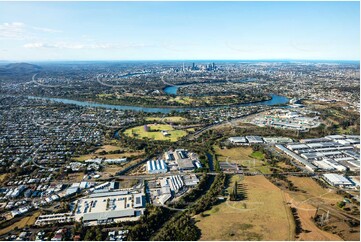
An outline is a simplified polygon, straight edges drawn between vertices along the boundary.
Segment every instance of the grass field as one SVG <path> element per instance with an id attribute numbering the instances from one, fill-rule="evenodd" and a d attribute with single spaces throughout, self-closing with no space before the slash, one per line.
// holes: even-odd
<path id="1" fill-rule="evenodd" d="M 215 206 L 210 210 L 205 212 L 203 216 L 199 215 L 195 216 L 197 221 L 196 225 L 201 229 L 201 240 L 289 240 L 293 240 L 294 223 L 292 219 L 290 211 L 284 200 L 283 192 L 262 176 L 247 176 L 243 180 L 233 177 L 230 183 L 232 185 L 234 180 L 238 179 L 239 183 L 243 185 L 246 192 L 246 199 L 241 201 L 227 201 Z"/>
<path id="2" fill-rule="evenodd" d="M 122 158 L 127 158 L 133 156 L 138 156 L 144 154 L 144 151 L 129 151 L 125 150 L 125 152 L 124 152 L 120 154 L 109 154 L 101 155 L 99 154 L 103 151 L 109 152 L 119 150 L 124 150 L 122 147 L 116 145 L 116 142 L 114 142 L 114 145 L 104 145 L 98 149 L 94 152 L 89 154 L 82 155 L 78 157 L 73 157 L 74 160 L 79 161 L 84 161 L 88 159 L 101 158 L 111 159 Z"/>
<path id="3" fill-rule="evenodd" d="M 110 152 L 112 151 L 121 150 L 122 148 L 118 146 L 112 145 L 103 145 L 100 149 L 96 150 L 95 153 L 99 153 L 103 151 Z"/>
<path id="4" fill-rule="evenodd" d="M 7 233 L 13 231 L 16 227 L 20 229 L 25 227 L 25 226 L 29 225 L 29 226 L 34 224 L 36 220 L 36 219 L 40 214 L 39 210 L 38 212 L 35 212 L 32 216 L 28 216 L 21 219 L 20 221 L 16 222 L 13 224 L 12 225 L 0 230 L 0 235 L 6 234 Z"/>
<path id="5" fill-rule="evenodd" d="M 150 131 L 145 131 L 143 126 L 144 125 L 135 127 L 125 130 L 124 133 L 128 136 L 133 137 L 141 139 L 143 138 L 147 138 L 155 140 L 168 140 L 172 142 L 174 142 L 187 135 L 187 132 L 183 130 L 177 130 L 173 129 L 171 125 L 159 124 L 153 124 L 149 125 L 148 124 L 149 130 Z M 162 130 L 166 131 L 171 135 L 167 136 L 164 136 L 161 132 Z"/>
<path id="6" fill-rule="evenodd" d="M 252 172 L 259 171 L 264 174 L 269 174 L 271 173 L 270 168 L 270 166 L 263 161 L 261 160 L 264 158 L 264 154 L 258 151 L 254 152 L 252 148 L 250 147 L 239 147 L 228 149 L 227 148 L 221 149 L 218 145 L 213 146 L 215 152 L 218 156 L 218 160 L 221 162 L 227 162 L 225 161 L 231 162 L 247 167 L 248 171 Z"/>
<path id="7" fill-rule="evenodd" d="M 295 186 L 302 190 L 306 191 L 305 193 L 299 192 L 286 192 L 286 199 L 291 206 L 296 208 L 301 222 L 302 227 L 306 232 L 300 233 L 298 240 L 310 240 L 321 241 L 325 240 L 329 241 L 342 240 L 339 236 L 333 234 L 319 229 L 312 220 L 312 217 L 315 216 L 316 209 L 318 205 L 327 206 L 333 207 L 331 204 L 335 204 L 343 199 L 343 197 L 335 193 L 335 191 L 323 188 L 315 182 L 312 178 L 306 177 L 295 177 L 291 176 L 287 178 L 293 182 Z"/>
<path id="8" fill-rule="evenodd" d="M 161 120 L 165 122 L 180 123 L 186 122 L 187 120 L 188 119 L 178 116 L 172 116 L 170 117 L 163 117 L 165 118 L 157 117 L 148 117 L 144 119 L 147 121 L 159 121 Z"/>

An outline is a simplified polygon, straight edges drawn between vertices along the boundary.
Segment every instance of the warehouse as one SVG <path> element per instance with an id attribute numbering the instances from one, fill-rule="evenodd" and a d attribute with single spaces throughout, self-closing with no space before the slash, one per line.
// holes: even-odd
<path id="1" fill-rule="evenodd" d="M 121 221 L 130 221 L 137 220 L 143 214 L 145 207 L 145 197 L 143 193 L 132 193 L 128 191 L 119 191 L 115 192 L 108 192 L 93 194 L 86 198 L 79 199 L 77 203 L 76 209 L 74 215 L 77 222 L 82 220 L 85 225 L 97 225 L 104 224 Z"/>
<path id="2" fill-rule="evenodd" d="M 232 144 L 241 145 L 247 145 L 248 143 L 248 142 L 245 137 L 231 137 L 228 139 Z"/>
<path id="3" fill-rule="evenodd" d="M 168 170 L 167 166 L 164 160 L 149 160 L 151 161 L 147 161 L 147 172 L 150 174 L 162 173 L 166 173 Z"/>
<path id="4" fill-rule="evenodd" d="M 246 138 L 250 144 L 257 144 L 264 143 L 263 139 L 261 138 L 263 137 L 257 136 L 246 136 Z"/>
<path id="5" fill-rule="evenodd" d="M 304 164 L 304 160 L 316 166 L 321 169 L 328 170 L 333 170 L 344 171 L 348 169 L 355 171 L 359 170 L 360 155 L 357 149 L 348 142 L 342 142 L 346 140 L 346 136 L 338 135 L 334 135 L 332 136 L 328 136 L 324 138 L 306 139 L 300 140 L 301 143 L 292 143 L 286 145 L 287 149 L 283 151 L 289 155 Z M 355 141 L 360 140 L 353 137 Z M 302 158 L 303 160 L 298 159 Z"/>
<path id="6" fill-rule="evenodd" d="M 330 174 L 324 174 L 323 176 L 326 181 L 331 185 L 334 186 L 347 187 L 355 185 L 350 181 L 350 180 L 345 177 L 338 174 L 334 174 L 328 173 Z"/>
<path id="7" fill-rule="evenodd" d="M 285 153 L 290 156 L 297 161 L 303 164 L 305 167 L 306 168 L 311 171 L 314 171 L 318 168 L 306 160 L 299 156 L 282 145 L 276 145 L 276 147 Z"/>

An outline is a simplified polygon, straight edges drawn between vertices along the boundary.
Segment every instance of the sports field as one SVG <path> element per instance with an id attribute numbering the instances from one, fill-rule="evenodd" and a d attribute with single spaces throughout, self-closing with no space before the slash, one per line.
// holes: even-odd
<path id="1" fill-rule="evenodd" d="M 215 206 L 210 210 L 205 212 L 203 216 L 199 215 L 196 216 L 197 223 L 196 224 L 201 230 L 201 240 L 289 240 L 293 240 L 295 227 L 289 207 L 286 205 L 283 192 L 271 183 L 264 176 L 247 176 L 242 180 L 237 183 L 242 184 L 246 197 L 243 201 L 227 201 Z M 237 178 L 233 177 L 230 185 Z"/>
<path id="2" fill-rule="evenodd" d="M 187 132 L 183 130 L 175 130 L 171 125 L 161 124 L 152 124 L 148 125 L 149 129 L 147 132 L 142 124 L 142 126 L 138 126 L 125 130 L 124 133 L 128 136 L 140 139 L 147 138 L 155 140 L 159 140 L 163 141 L 168 140 L 172 142 L 178 141 L 181 138 L 187 135 Z M 167 131 L 169 135 L 168 136 L 164 136 L 161 132 L 162 131 Z"/>

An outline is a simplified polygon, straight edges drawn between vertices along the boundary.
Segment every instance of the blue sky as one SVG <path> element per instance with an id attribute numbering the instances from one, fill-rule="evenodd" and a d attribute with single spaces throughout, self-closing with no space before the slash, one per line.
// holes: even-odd
<path id="1" fill-rule="evenodd" d="M 0 2 L 0 60 L 142 60 L 241 59 L 306 59 L 339 60 L 360 60 L 360 9 L 359 2 Z"/>

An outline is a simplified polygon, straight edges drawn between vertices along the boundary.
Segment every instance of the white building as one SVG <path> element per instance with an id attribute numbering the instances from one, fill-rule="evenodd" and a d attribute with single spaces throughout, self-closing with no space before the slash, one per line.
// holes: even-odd
<path id="1" fill-rule="evenodd" d="M 345 187 L 352 186 L 354 185 L 350 180 L 343 176 L 342 175 L 329 173 L 330 174 L 324 174 L 323 176 L 326 181 L 330 184 L 334 186 L 338 186 Z"/>
<path id="2" fill-rule="evenodd" d="M 147 161 L 147 172 L 150 174 L 162 173 L 166 173 L 168 170 L 167 164 L 166 164 L 164 160 L 149 160 L 151 161 Z"/>
<path id="3" fill-rule="evenodd" d="M 228 140 L 233 144 L 241 145 L 245 145 L 249 143 L 248 142 L 245 137 L 230 137 Z"/>
<path id="4" fill-rule="evenodd" d="M 114 222 L 123 221 L 129 221 L 138 220 L 143 213 L 145 208 L 145 197 L 143 193 L 132 193 L 128 191 L 117 191 L 113 192 L 109 192 L 97 193 L 91 195 L 87 198 L 83 198 L 78 201 L 75 213 L 75 219 L 78 221 L 82 220 L 85 225 L 95 225 L 106 224 Z"/>

